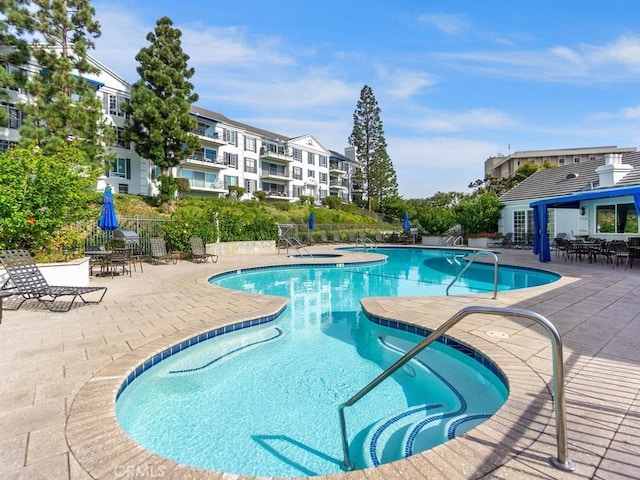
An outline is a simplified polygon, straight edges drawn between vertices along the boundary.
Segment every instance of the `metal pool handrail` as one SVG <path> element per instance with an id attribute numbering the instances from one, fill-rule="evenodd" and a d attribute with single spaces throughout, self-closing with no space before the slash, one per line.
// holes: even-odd
<path id="1" fill-rule="evenodd" d="M 576 467 L 573 461 L 568 458 L 568 450 L 566 416 L 566 403 L 564 385 L 564 374 L 561 337 L 553 324 L 540 314 L 528 310 L 513 308 L 504 308 L 484 306 L 470 306 L 462 309 L 410 350 L 372 381 L 355 394 L 346 402 L 339 406 L 339 413 L 345 469 L 350 471 L 355 468 L 350 459 L 344 411 L 346 407 L 352 406 L 395 372 L 441 336 L 465 317 L 472 314 L 480 314 L 499 315 L 530 319 L 541 325 L 546 329 L 552 344 L 553 389 L 556 417 L 557 458 L 551 456 L 550 461 L 553 466 L 564 471 L 574 471 Z"/>
<path id="2" fill-rule="evenodd" d="M 369 244 L 370 248 L 377 248 L 377 244 L 372 240 L 366 237 L 364 238 L 358 238 L 360 237 L 356 238 L 356 251 L 359 247 L 360 244 L 365 251 L 367 248 L 367 244 Z"/>
<path id="3" fill-rule="evenodd" d="M 446 290 L 446 295 L 450 294 L 449 293 L 449 289 L 462 275 L 471 265 L 479 255 L 492 255 L 494 258 L 494 290 L 493 299 L 497 299 L 498 283 L 498 259 L 497 255 L 493 252 L 481 250 L 476 252 L 473 256 L 451 282 L 448 286 Z"/>

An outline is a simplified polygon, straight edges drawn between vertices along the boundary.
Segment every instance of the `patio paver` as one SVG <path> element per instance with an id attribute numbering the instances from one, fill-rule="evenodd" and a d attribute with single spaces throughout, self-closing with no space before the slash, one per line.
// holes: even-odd
<path id="1" fill-rule="evenodd" d="M 575 473 L 562 472 L 550 466 L 548 459 L 556 454 L 553 404 L 549 389 L 551 370 L 551 347 L 542 329 L 524 320 L 484 315 L 468 316 L 449 333 L 488 354 L 508 376 L 512 389 L 507 403 L 494 417 L 461 437 L 424 453 L 377 468 L 318 478 L 355 480 L 516 478 L 529 479 L 631 479 L 640 477 L 640 348 L 640 269 L 613 268 L 609 265 L 565 262 L 554 257 L 549 264 L 538 264 L 537 257 L 524 250 L 502 250 L 499 262 L 548 269 L 565 275 L 553 285 L 500 293 L 495 301 L 488 295 L 436 297 L 392 297 L 364 299 L 363 307 L 372 315 L 434 328 L 467 305 L 489 305 L 530 309 L 545 316 L 555 324 L 563 336 L 570 458 L 578 465 Z M 63 314 L 34 308 L 30 301 L 14 312 L 7 300 L 0 330 L 0 476 L 4 479 L 66 479 L 109 478 L 219 479 L 232 477 L 178 465 L 144 450 L 126 437 L 114 421 L 113 399 L 123 377 L 136 364 L 180 339 L 230 323 L 278 312 L 284 300 L 230 291 L 209 285 L 205 280 L 214 273 L 252 266 L 304 262 L 284 255 L 221 256 L 217 264 L 182 262 L 175 264 L 145 265 L 144 273 L 136 272 L 132 277 L 91 279 L 92 284 L 110 287 L 101 304 L 81 306 Z M 331 246 L 314 246 L 312 251 L 327 252 Z"/>

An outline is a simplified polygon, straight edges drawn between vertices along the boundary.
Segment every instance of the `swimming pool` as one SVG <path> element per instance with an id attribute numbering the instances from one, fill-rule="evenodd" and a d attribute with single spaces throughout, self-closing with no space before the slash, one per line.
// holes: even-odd
<path id="1" fill-rule="evenodd" d="M 341 454 L 337 407 L 415 344 L 424 332 L 411 333 L 373 323 L 360 310 L 359 299 L 364 296 L 421 294 L 451 277 L 448 271 L 461 260 L 452 253 L 401 250 L 389 250 L 389 260 L 385 264 L 257 269 L 211 279 L 218 286 L 289 297 L 287 309 L 275 321 L 219 336 L 215 341 L 202 342 L 158 363 L 122 390 L 117 402 L 117 419 L 130 436 L 150 450 L 186 464 L 239 474 L 267 476 L 296 476 L 334 473 L 341 470 Z M 421 451 L 472 428 L 499 408 L 508 395 L 503 379 L 464 354 L 438 345 L 428 349 L 348 412 L 351 454 L 359 468 L 375 465 Z M 481 292 L 493 290 L 493 267 L 488 268 L 489 286 L 478 269 L 462 281 Z M 507 273 L 510 278 L 542 273 L 533 270 Z M 435 270 L 434 278 L 428 280 L 422 269 Z M 542 277 L 522 282 L 526 285 L 541 282 Z M 503 288 L 511 288 L 503 278 Z M 186 395 L 188 411 L 183 409 Z"/>

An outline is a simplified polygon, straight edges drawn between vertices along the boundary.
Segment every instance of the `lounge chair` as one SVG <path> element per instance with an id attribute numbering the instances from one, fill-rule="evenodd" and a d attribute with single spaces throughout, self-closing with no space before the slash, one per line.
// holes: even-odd
<path id="1" fill-rule="evenodd" d="M 218 260 L 218 255 L 214 254 L 210 254 L 206 252 L 206 248 L 203 241 L 201 237 L 191 237 L 190 240 L 191 249 L 192 257 L 197 263 L 206 262 L 210 257 L 215 264 Z"/>
<path id="2" fill-rule="evenodd" d="M 164 238 L 160 237 L 154 237 L 150 239 L 151 256 L 150 256 L 154 263 L 158 264 L 160 260 L 167 262 L 171 262 L 176 265 L 178 259 L 175 255 L 168 253 L 165 242 Z"/>
<path id="3" fill-rule="evenodd" d="M 505 234 L 505 235 L 500 242 L 496 242 L 488 243 L 487 246 L 489 248 L 497 248 L 495 247 L 504 248 L 511 248 L 514 246 L 513 237 L 514 234 L 512 232 Z"/>
<path id="4" fill-rule="evenodd" d="M 64 311 L 69 311 L 78 296 L 85 303 L 98 303 L 103 299 L 108 287 L 97 287 L 55 286 L 49 285 L 30 255 L 26 250 L 1 250 L 0 255 L 0 261 L 5 269 L 8 277 L 0 289 L 2 291 L 12 292 L 16 296 L 22 296 L 22 300 L 18 303 L 17 310 L 27 299 L 36 299 L 44 303 L 48 310 L 53 311 L 54 302 L 58 297 L 69 296 L 74 297 Z M 83 297 L 87 294 L 101 291 L 102 293 L 97 301 L 89 301 Z"/>

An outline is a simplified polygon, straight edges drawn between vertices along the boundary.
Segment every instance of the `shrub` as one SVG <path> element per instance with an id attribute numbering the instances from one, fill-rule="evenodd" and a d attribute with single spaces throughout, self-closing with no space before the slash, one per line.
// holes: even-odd
<path id="1" fill-rule="evenodd" d="M 88 206 L 96 200 L 96 193 L 90 189 L 95 183 L 98 172 L 83 164 L 85 155 L 73 145 L 65 147 L 57 153 L 46 155 L 41 153 L 34 147 L 16 148 L 0 154 L 0 245 L 0 249 L 25 248 L 35 256 L 49 254 L 59 248 L 64 243 L 59 241 L 63 226 L 71 224 L 75 221 L 90 218 L 94 211 Z"/>
<path id="2" fill-rule="evenodd" d="M 331 209 L 338 209 L 342 206 L 342 201 L 340 197 L 336 196 L 326 196 L 326 197 L 322 199 L 322 204 L 327 206 Z"/>

